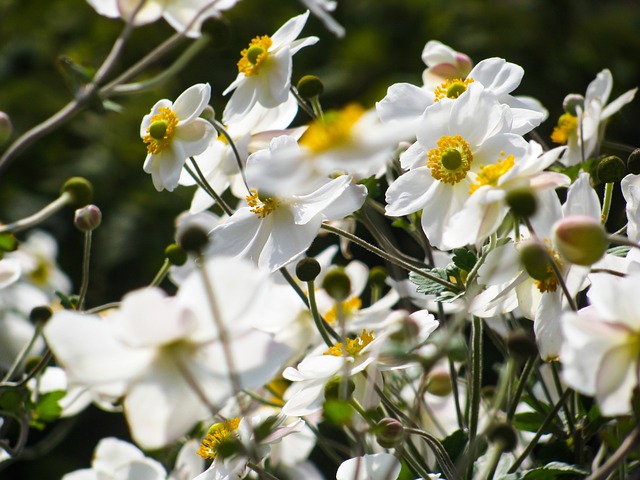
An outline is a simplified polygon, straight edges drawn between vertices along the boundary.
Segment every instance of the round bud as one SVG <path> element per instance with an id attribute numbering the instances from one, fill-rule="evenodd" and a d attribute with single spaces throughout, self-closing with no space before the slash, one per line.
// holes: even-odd
<path id="1" fill-rule="evenodd" d="M 201 253 L 204 248 L 207 244 L 209 240 L 208 233 L 198 226 L 192 225 L 181 232 L 178 239 L 178 243 L 183 250 L 187 252 Z"/>
<path id="2" fill-rule="evenodd" d="M 514 214 L 522 218 L 527 218 L 532 216 L 536 212 L 537 206 L 537 200 L 533 191 L 527 187 L 522 187 L 513 189 L 507 192 L 506 201 Z"/>
<path id="3" fill-rule="evenodd" d="M 75 211 L 74 224 L 79 231 L 86 232 L 91 232 L 100 226 L 102 219 L 102 214 L 100 209 L 96 206 L 91 204 L 92 205 L 87 205 Z"/>
<path id="4" fill-rule="evenodd" d="M 9 117 L 6 113 L 0 111 L 0 145 L 1 145 L 7 142 L 11 136 L 13 132 L 13 127 Z"/>
<path id="5" fill-rule="evenodd" d="M 165 258 L 173 265 L 177 266 L 181 266 L 185 264 L 188 258 L 186 251 L 179 245 L 174 243 L 167 246 L 164 251 Z"/>
<path id="6" fill-rule="evenodd" d="M 565 112 L 577 117 L 578 109 L 583 110 L 584 108 L 584 100 L 585 100 L 583 96 L 578 94 L 568 94 L 563 101 L 563 108 Z"/>
<path id="7" fill-rule="evenodd" d="M 299 80 L 297 84 L 297 88 L 298 92 L 303 98 L 308 99 L 314 98 L 322 94 L 324 90 L 324 87 L 322 82 L 317 76 L 313 75 L 305 75 Z"/>
<path id="8" fill-rule="evenodd" d="M 341 391 L 343 382 L 343 377 L 333 377 L 325 386 L 324 391 L 326 399 L 338 399 L 342 397 L 340 395 Z M 355 390 L 355 384 L 352 379 L 347 379 L 345 393 L 347 398 L 351 397 L 351 396 Z"/>
<path id="9" fill-rule="evenodd" d="M 338 267 L 331 270 L 326 274 L 321 285 L 333 299 L 339 302 L 346 300 L 351 292 L 351 283 L 348 275 L 345 273 L 343 268 Z"/>
<path id="10" fill-rule="evenodd" d="M 296 266 L 296 274 L 299 279 L 304 282 L 310 282 L 315 280 L 321 271 L 321 267 L 319 262 L 314 258 L 308 257 L 299 261 Z"/>
<path id="11" fill-rule="evenodd" d="M 517 434 L 513 426 L 503 422 L 497 422 L 489 427 L 486 432 L 487 437 L 490 442 L 496 444 L 500 444 L 502 451 L 506 452 L 510 452 L 515 449 L 518 443 L 518 439 Z"/>
<path id="12" fill-rule="evenodd" d="M 383 285 L 385 282 L 388 275 L 387 271 L 384 267 L 380 266 L 375 266 L 370 270 L 369 275 L 369 283 L 376 285 Z"/>
<path id="13" fill-rule="evenodd" d="M 601 258 L 605 253 L 609 243 L 608 236 L 601 222 L 587 215 L 573 215 L 556 222 L 553 227 L 554 242 L 560 254 L 570 262 L 574 264 L 585 266 L 590 266 Z"/>
<path id="14" fill-rule="evenodd" d="M 61 189 L 61 193 L 67 193 L 71 196 L 70 203 L 71 205 L 79 207 L 85 206 L 91 202 L 93 195 L 93 188 L 91 183 L 86 179 L 82 177 L 71 177 L 63 185 Z"/>
<path id="15" fill-rule="evenodd" d="M 433 395 L 441 397 L 448 396 L 452 392 L 453 388 L 450 373 L 444 370 L 434 370 L 427 375 L 426 391 Z"/>
<path id="16" fill-rule="evenodd" d="M 30 313 L 29 318 L 33 323 L 40 322 L 44 322 L 48 320 L 53 314 L 52 309 L 48 306 L 39 306 L 33 308 Z"/>
<path id="17" fill-rule="evenodd" d="M 539 243 L 534 241 L 528 241 L 519 249 L 520 261 L 527 272 L 533 279 L 543 281 L 549 278 L 554 273 L 551 265 L 551 261 L 546 247 Z"/>
<path id="18" fill-rule="evenodd" d="M 634 174 L 640 174 L 640 148 L 637 148 L 630 154 L 627 160 L 627 169 L 629 173 Z"/>
<path id="19" fill-rule="evenodd" d="M 598 162 L 596 168 L 596 175 L 599 181 L 606 183 L 613 183 L 620 182 L 627 172 L 625 162 L 620 157 L 613 155 L 602 158 Z"/>
<path id="20" fill-rule="evenodd" d="M 373 430 L 375 433 L 377 443 L 384 448 L 393 448 L 399 445 L 404 438 L 404 429 L 402 424 L 398 420 L 391 418 L 384 418 L 378 421 Z"/>
<path id="21" fill-rule="evenodd" d="M 397 322 L 396 328 L 392 332 L 389 337 L 393 341 L 401 343 L 407 341 L 415 341 L 420 332 L 420 327 L 418 323 L 407 314 L 404 314 Z"/>
<path id="22" fill-rule="evenodd" d="M 212 106 L 208 105 L 207 104 L 200 115 L 200 117 L 206 120 L 210 121 L 215 119 L 216 114 L 215 110 Z"/>
<path id="23" fill-rule="evenodd" d="M 516 330 L 510 333 L 507 338 L 507 348 L 510 355 L 520 360 L 525 361 L 531 358 L 534 358 L 538 356 L 538 349 L 535 340 L 527 331 L 519 329 L 521 330 Z"/>

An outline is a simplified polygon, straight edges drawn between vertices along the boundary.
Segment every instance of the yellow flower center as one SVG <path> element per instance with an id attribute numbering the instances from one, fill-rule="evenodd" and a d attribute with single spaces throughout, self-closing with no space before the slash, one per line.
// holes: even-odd
<path id="1" fill-rule="evenodd" d="M 222 444 L 231 442 L 238 437 L 237 430 L 241 419 L 236 417 L 221 423 L 217 423 L 211 426 L 206 436 L 202 441 L 200 447 L 196 453 L 204 459 L 214 460 Z"/>
<path id="2" fill-rule="evenodd" d="M 365 111 L 360 105 L 354 104 L 350 104 L 339 111 L 330 111 L 325 113 L 323 117 L 315 120 L 311 123 L 301 138 L 299 143 L 309 148 L 316 153 L 347 144 L 351 138 L 351 131 L 353 126 L 361 117 Z"/>
<path id="3" fill-rule="evenodd" d="M 456 99 L 463 93 L 467 90 L 469 84 L 474 82 L 473 78 L 468 78 L 464 80 L 458 78 L 452 79 L 446 81 L 434 89 L 434 93 L 435 97 L 434 100 L 439 101 L 444 98 Z"/>
<path id="4" fill-rule="evenodd" d="M 362 305 L 361 299 L 357 297 L 353 297 L 341 303 L 343 314 L 348 317 L 360 309 Z M 338 314 L 337 310 L 337 306 L 334 305 L 325 315 L 324 318 L 328 323 L 333 323 L 336 321 Z"/>
<path id="5" fill-rule="evenodd" d="M 469 194 L 472 194 L 478 189 L 483 186 L 487 185 L 496 187 L 499 179 L 514 166 L 514 155 L 510 155 L 505 158 L 499 158 L 496 164 L 488 165 L 482 165 L 474 183 L 470 185 Z M 505 156 L 505 153 L 501 151 L 501 156 Z"/>
<path id="6" fill-rule="evenodd" d="M 147 146 L 147 152 L 156 155 L 171 146 L 178 122 L 176 114 L 169 107 L 162 107 L 157 114 L 152 117 L 151 122 L 143 139 Z"/>
<path id="7" fill-rule="evenodd" d="M 431 171 L 433 177 L 441 182 L 453 185 L 465 178 L 473 160 L 473 156 L 469 145 L 461 136 L 442 136 L 437 143 L 438 147 L 429 150 L 427 166 Z"/>
<path id="8" fill-rule="evenodd" d="M 256 214 L 261 218 L 264 218 L 270 214 L 279 206 L 279 201 L 271 197 L 260 198 L 256 189 L 249 190 L 250 195 L 246 196 L 245 199 L 250 208 L 252 207 L 250 211 Z"/>
<path id="9" fill-rule="evenodd" d="M 252 39 L 248 47 L 241 51 L 241 57 L 237 64 L 239 72 L 243 73 L 247 76 L 255 75 L 259 73 L 260 66 L 264 63 L 268 56 L 272 41 L 268 35 L 263 35 L 263 36 Z"/>
<path id="10" fill-rule="evenodd" d="M 360 354 L 361 351 L 374 340 L 373 331 L 368 332 L 363 328 L 362 334 L 353 339 L 347 338 L 346 341 L 346 345 L 341 342 L 337 343 L 324 352 L 324 355 L 343 356 L 347 356 L 354 357 Z"/>
<path id="11" fill-rule="evenodd" d="M 551 140 L 555 143 L 561 144 L 562 145 L 566 144 L 570 136 L 574 135 L 577 130 L 578 126 L 578 118 L 570 113 L 565 113 L 559 117 L 557 126 L 555 126 L 551 136 Z"/>
<path id="12" fill-rule="evenodd" d="M 548 292 L 555 292 L 558 287 L 558 279 L 550 262 L 546 267 L 547 273 L 547 277 L 542 280 L 536 280 L 535 285 L 541 293 Z M 561 271 L 563 265 L 560 258 L 560 255 L 553 249 L 551 240 L 545 237 L 544 243 L 550 256 Z"/>

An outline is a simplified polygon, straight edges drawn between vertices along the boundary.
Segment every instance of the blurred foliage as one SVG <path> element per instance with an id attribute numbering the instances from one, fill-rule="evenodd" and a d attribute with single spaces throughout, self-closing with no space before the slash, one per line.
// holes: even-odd
<path id="1" fill-rule="evenodd" d="M 294 82 L 305 74 L 316 74 L 325 82 L 324 108 L 335 108 L 355 99 L 369 107 L 384 96 L 387 87 L 396 81 L 420 84 L 423 65 L 420 56 L 426 42 L 434 38 L 468 55 L 476 62 L 495 55 L 525 67 L 525 77 L 517 93 L 537 97 L 548 109 L 551 117 L 539 130 L 543 139 L 548 139 L 566 93 L 582 93 L 601 68 L 610 68 L 615 81 L 612 98 L 640 84 L 640 35 L 640 3 L 636 0 L 457 0 L 341 0 L 335 16 L 348 32 L 342 40 L 334 37 L 312 16 L 302 34 L 320 36 L 319 44 L 302 50 L 294 59 Z M 226 24 L 209 25 L 215 37 L 178 76 L 151 92 L 115 99 L 123 108 L 122 114 L 95 108 L 77 115 L 73 120 L 24 151 L 0 177 L 0 220 L 7 222 L 32 213 L 57 196 L 60 186 L 69 176 L 84 176 L 94 183 L 95 203 L 103 210 L 103 224 L 95 234 L 89 306 L 119 299 L 126 292 L 149 282 L 162 263 L 162 250 L 173 241 L 174 217 L 189 206 L 191 190 L 182 188 L 172 193 L 155 191 L 148 175 L 141 170 L 146 148 L 139 138 L 139 121 L 159 98 L 173 99 L 193 83 L 209 82 L 213 88 L 212 105 L 220 113 L 226 104 L 222 92 L 237 74 L 236 65 L 239 54 L 253 36 L 273 33 L 285 20 L 303 11 L 298 1 L 243 0 L 225 15 Z M 70 61 L 91 71 L 99 66 L 123 27 L 122 21 L 99 17 L 84 0 L 0 0 L 0 110 L 10 114 L 17 135 L 52 115 L 73 97 L 73 83 L 63 72 Z M 83 236 L 72 226 L 73 212 L 68 208 L 43 225 L 60 241 L 62 267 L 78 286 Z M 115 71 L 121 71 L 173 34 L 172 29 L 163 21 L 134 30 Z M 607 138 L 638 147 L 638 98 L 613 119 Z M 141 78 L 148 78 L 168 67 L 180 51 L 176 51 L 150 68 Z M 64 464 L 65 471 L 88 465 L 88 454 L 75 465 Z M 60 473 L 51 471 L 37 478 L 58 478 Z"/>

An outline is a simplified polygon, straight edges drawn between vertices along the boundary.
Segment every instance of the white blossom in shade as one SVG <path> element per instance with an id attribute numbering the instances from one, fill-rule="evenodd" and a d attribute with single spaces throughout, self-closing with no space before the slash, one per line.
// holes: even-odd
<path id="1" fill-rule="evenodd" d="M 631 402 L 634 388 L 638 386 L 638 374 L 640 355 L 640 299 L 637 293 L 637 288 L 640 276 L 637 272 L 622 278 L 611 275 L 600 275 L 592 277 L 592 285 L 588 295 L 591 305 L 576 312 L 566 312 L 562 317 L 562 328 L 566 339 L 561 352 L 564 379 L 568 385 L 581 393 L 595 397 L 603 415 L 608 416 L 626 415 L 632 412 Z"/>
<path id="2" fill-rule="evenodd" d="M 509 192 L 522 188 L 527 188 L 535 195 L 537 191 L 556 188 L 569 185 L 571 181 L 565 174 L 543 171 L 555 162 L 566 148 L 559 147 L 543 153 L 542 147 L 532 140 L 524 157 L 516 159 L 513 155 L 495 164 L 482 167 L 471 185 L 472 193 L 461 210 L 453 215 L 444 232 L 444 243 L 453 248 L 481 242 L 498 229 L 510 209 L 506 201 Z"/>
<path id="3" fill-rule="evenodd" d="M 227 120 L 244 115 L 258 102 L 265 107 L 272 108 L 287 100 L 291 86 L 292 60 L 293 55 L 303 48 L 314 44 L 318 41 L 318 37 L 309 37 L 297 39 L 310 15 L 308 11 L 289 20 L 271 36 L 266 35 L 255 37 L 246 49 L 241 52 L 241 58 L 238 63 L 238 76 L 223 93 L 225 95 L 234 91 L 225 109 L 223 116 Z"/>
<path id="4" fill-rule="evenodd" d="M 339 467 L 336 474 L 336 480 L 394 480 L 398 478 L 401 468 L 401 463 L 395 456 L 389 453 L 379 453 L 375 454 L 366 454 L 362 456 L 352 458 L 344 461 Z"/>
<path id="5" fill-rule="evenodd" d="M 151 23 L 163 18 L 178 32 L 195 39 L 201 35 L 200 31 L 203 21 L 211 17 L 219 17 L 222 11 L 232 8 L 240 0 L 183 0 L 177 1 L 155 0 L 146 0 L 138 11 L 141 0 L 86 0 L 95 9 L 98 14 L 111 18 L 121 18 L 126 21 L 133 20 L 133 25 L 142 25 Z"/>
<path id="6" fill-rule="evenodd" d="M 610 117 L 617 112 L 625 105 L 633 100 L 637 91 L 637 87 L 628 91 L 615 99 L 611 103 L 607 103 L 612 90 L 613 80 L 610 70 L 604 68 L 588 86 L 584 99 L 574 105 L 574 109 L 561 115 L 551 137 L 552 141 L 559 144 L 567 145 L 567 150 L 560 160 L 566 166 L 576 165 L 588 159 L 597 153 L 596 149 L 604 137 L 606 125 Z"/>
<path id="7" fill-rule="evenodd" d="M 165 480 L 167 475 L 163 466 L 157 461 L 144 455 L 142 451 L 130 443 L 113 437 L 108 437 L 101 440 L 96 447 L 90 469 L 85 469 L 74 471 L 63 476 L 61 480 L 136 480 L 140 479 L 151 480 Z"/>
<path id="8" fill-rule="evenodd" d="M 208 104 L 210 99 L 211 91 L 209 84 L 196 84 L 185 91 L 173 102 L 166 99 L 161 100 L 154 105 L 149 114 L 144 116 L 140 128 L 140 136 L 147 145 L 147 154 L 143 167 L 145 172 L 151 174 L 154 186 L 159 191 L 165 189 L 172 191 L 177 187 L 185 161 L 190 157 L 204 152 L 217 133 L 211 124 L 199 116 Z"/>
<path id="9" fill-rule="evenodd" d="M 401 166 L 407 171 L 398 177 L 389 187 L 386 193 L 386 214 L 395 218 L 422 210 L 421 225 L 431 244 L 440 249 L 449 249 L 443 237 L 445 228 L 453 215 L 461 209 L 471 193 L 472 186 L 483 166 L 493 165 L 513 155 L 515 159 L 522 157 L 527 149 L 527 142 L 519 135 L 511 133 L 511 111 L 509 107 L 499 103 L 495 96 L 485 91 L 481 84 L 471 83 L 466 95 L 453 102 L 439 102 L 428 108 L 421 118 L 421 125 L 417 133 L 417 141 L 400 156 Z"/>
<path id="10" fill-rule="evenodd" d="M 211 285 L 211 296 L 204 284 L 201 271 L 195 272 L 185 280 L 176 297 L 167 297 L 160 289 L 150 288 L 131 292 L 124 297 L 118 310 L 102 318 L 70 311 L 56 312 L 44 328 L 44 335 L 56 358 L 76 381 L 92 389 L 110 387 L 121 392 L 126 417 L 134 440 L 145 449 L 159 448 L 172 442 L 211 414 L 210 406 L 219 406 L 234 394 L 229 375 L 228 360 L 217 325 L 222 323 L 228 336 L 227 343 L 240 388 L 257 388 L 271 379 L 282 367 L 291 352 L 286 346 L 274 342 L 269 334 L 256 330 L 252 326 L 260 316 L 288 314 L 284 309 L 273 309 L 268 277 L 248 262 L 236 259 L 216 258 L 207 261 L 203 267 Z M 210 298 L 214 298 L 217 308 L 213 308 Z M 193 384 L 198 384 L 199 392 L 194 391 Z M 206 398 L 210 405 L 204 404 L 202 396 Z"/>
<path id="11" fill-rule="evenodd" d="M 628 224 L 627 225 L 627 237 L 632 241 L 637 243 L 640 242 L 640 175 L 629 174 L 622 179 L 621 184 L 621 188 L 623 196 L 626 202 L 626 207 L 625 207 Z"/>
<path id="12" fill-rule="evenodd" d="M 314 185 L 314 190 L 308 193 L 296 194 L 294 189 L 289 189 L 284 187 L 293 183 L 283 176 L 280 184 L 273 186 L 259 173 L 266 169 L 282 170 L 277 155 L 263 156 L 258 152 L 247 159 L 246 177 L 250 189 L 245 199 L 247 205 L 238 209 L 234 214 L 211 231 L 211 253 L 251 258 L 260 267 L 272 272 L 292 261 L 307 250 L 317 235 L 324 221 L 342 219 L 361 207 L 366 197 L 366 188 L 361 185 L 353 185 L 351 176 L 343 175 L 332 180 L 327 180 L 319 186 Z M 289 148 L 288 144 L 281 142 L 282 136 L 272 140 L 270 149 Z M 303 183 L 298 186 L 306 192 L 307 186 Z"/>

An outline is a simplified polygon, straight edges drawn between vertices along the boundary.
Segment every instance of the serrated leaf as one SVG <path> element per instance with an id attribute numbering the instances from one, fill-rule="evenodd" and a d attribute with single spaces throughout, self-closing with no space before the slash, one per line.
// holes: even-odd
<path id="1" fill-rule="evenodd" d="M 521 478 L 524 480 L 543 480 L 555 477 L 555 476 L 574 475 L 588 475 L 589 472 L 577 466 L 563 463 L 561 462 L 552 462 L 542 467 L 541 467 L 525 471 L 523 476 Z"/>
<path id="2" fill-rule="evenodd" d="M 452 260 L 456 267 L 458 267 L 460 270 L 471 271 L 477 261 L 476 256 L 474 253 L 464 248 L 453 249 L 453 255 Z"/>
<path id="3" fill-rule="evenodd" d="M 420 293 L 438 295 L 448 291 L 447 287 L 435 281 L 411 271 L 409 275 L 409 280 L 417 286 L 416 292 Z M 434 268 L 426 272 L 438 278 L 448 281 L 449 277 L 447 269 Z"/>
<path id="4" fill-rule="evenodd" d="M 58 402 L 66 395 L 66 391 L 62 390 L 57 390 L 43 394 L 38 399 L 35 409 L 36 410 L 35 414 L 37 419 L 45 422 L 54 420 L 58 418 L 62 412 L 62 408 Z"/>

